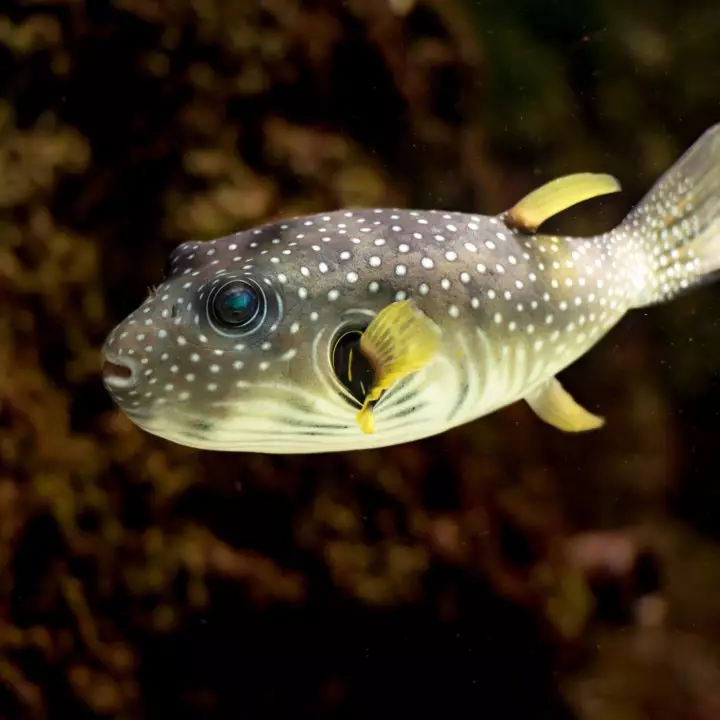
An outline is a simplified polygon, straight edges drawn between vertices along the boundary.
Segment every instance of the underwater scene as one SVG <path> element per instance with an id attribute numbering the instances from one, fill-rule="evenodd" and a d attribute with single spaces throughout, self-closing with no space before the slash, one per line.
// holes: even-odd
<path id="1" fill-rule="evenodd" d="M 0 13 L 0 720 L 219 720 L 477 718 L 485 720 L 720 720 L 720 4 L 713 0 L 257 0 L 10 0 Z"/>

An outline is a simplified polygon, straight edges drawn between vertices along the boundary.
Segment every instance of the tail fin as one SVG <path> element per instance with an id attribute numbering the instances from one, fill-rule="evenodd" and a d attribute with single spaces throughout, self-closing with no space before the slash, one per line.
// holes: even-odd
<path id="1" fill-rule="evenodd" d="M 705 132 L 663 176 L 624 220 L 618 231 L 638 243 L 641 256 L 648 270 L 633 306 L 639 307 L 666 301 L 688 288 L 713 279 L 720 268 L 720 123 Z"/>

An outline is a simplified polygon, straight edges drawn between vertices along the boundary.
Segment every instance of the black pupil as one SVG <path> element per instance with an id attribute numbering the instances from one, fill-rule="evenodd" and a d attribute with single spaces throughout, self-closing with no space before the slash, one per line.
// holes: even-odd
<path id="1" fill-rule="evenodd" d="M 332 354 L 332 364 L 335 374 L 359 405 L 362 404 L 373 383 L 374 372 L 370 363 L 360 348 L 361 330 L 351 330 L 346 332 L 335 341 Z"/>
<path id="2" fill-rule="evenodd" d="M 224 322 L 235 327 L 244 325 L 253 320 L 258 311 L 259 303 L 257 292 L 253 289 L 244 285 L 230 287 L 220 293 L 216 306 L 219 317 Z"/>

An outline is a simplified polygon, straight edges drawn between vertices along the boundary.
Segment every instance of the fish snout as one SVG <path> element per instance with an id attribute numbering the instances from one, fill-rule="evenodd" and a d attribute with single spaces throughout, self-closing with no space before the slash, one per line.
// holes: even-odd
<path id="1" fill-rule="evenodd" d="M 138 378 L 138 369 L 136 363 L 129 358 L 121 356 L 109 354 L 105 354 L 103 358 L 102 367 L 102 374 L 103 382 L 109 387 L 115 389 L 124 390 L 129 389 L 136 385 Z"/>

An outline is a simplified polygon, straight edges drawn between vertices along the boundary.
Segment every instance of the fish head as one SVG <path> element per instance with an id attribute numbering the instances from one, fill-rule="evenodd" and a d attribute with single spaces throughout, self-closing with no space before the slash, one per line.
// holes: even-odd
<path id="1" fill-rule="evenodd" d="M 289 453 L 322 452 L 326 447 L 321 438 L 333 437 L 343 447 L 353 447 L 354 438 L 362 435 L 354 418 L 373 375 L 369 362 L 357 350 L 360 334 L 385 303 L 377 283 L 364 283 L 361 289 L 344 259 L 349 250 L 292 240 L 275 226 L 256 232 L 249 231 L 207 242 L 187 242 L 175 248 L 169 256 L 165 277 L 140 306 L 110 332 L 102 349 L 104 385 L 118 406 L 135 424 L 155 435 L 191 447 L 220 450 Z"/>

